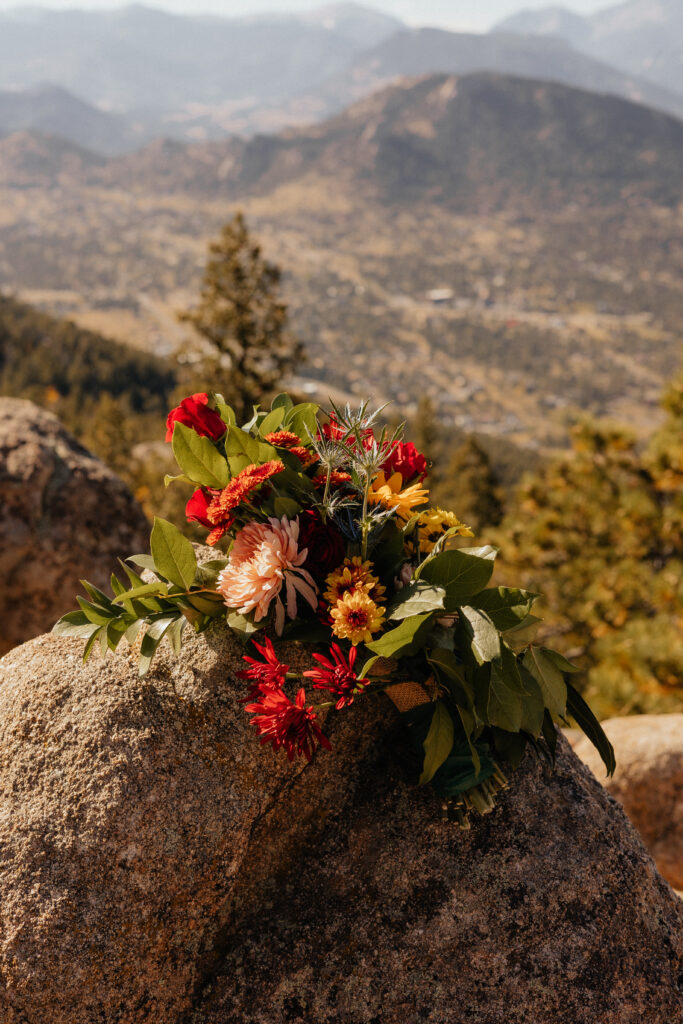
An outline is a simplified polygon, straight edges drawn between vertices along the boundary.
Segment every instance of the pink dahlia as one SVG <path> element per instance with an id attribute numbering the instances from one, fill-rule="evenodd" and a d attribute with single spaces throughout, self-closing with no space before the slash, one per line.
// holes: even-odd
<path id="1" fill-rule="evenodd" d="M 218 575 L 218 588 L 228 606 L 242 614 L 254 613 L 254 621 L 261 621 L 268 613 L 271 603 L 275 602 L 275 631 L 281 636 L 285 621 L 285 608 L 280 595 L 284 587 L 286 597 L 286 613 L 293 620 L 297 614 L 297 592 L 316 610 L 318 605 L 316 584 L 312 576 L 302 566 L 308 555 L 308 549 L 298 550 L 299 521 L 283 519 L 270 518 L 267 523 L 251 522 L 237 533 L 226 568 Z"/>

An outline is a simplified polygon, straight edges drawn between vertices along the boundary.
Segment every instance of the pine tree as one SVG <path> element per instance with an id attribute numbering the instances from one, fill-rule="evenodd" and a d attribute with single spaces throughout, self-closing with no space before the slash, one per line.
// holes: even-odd
<path id="1" fill-rule="evenodd" d="M 211 375 L 215 391 L 220 391 L 241 417 L 249 416 L 252 406 L 276 388 L 285 375 L 303 360 L 303 348 L 287 330 L 287 308 L 280 298 L 281 270 L 264 258 L 259 244 L 252 239 L 242 214 L 238 212 L 223 228 L 219 239 L 209 245 L 209 258 L 205 269 L 198 307 L 181 314 L 181 320 L 191 323 L 208 344 L 210 354 L 202 371 Z"/>
<path id="2" fill-rule="evenodd" d="M 484 527 L 498 525 L 502 517 L 503 509 L 501 491 L 492 469 L 488 455 L 474 437 L 469 436 L 453 453 L 432 493 L 435 504 L 447 508 L 453 508 L 459 517 L 477 533 Z"/>

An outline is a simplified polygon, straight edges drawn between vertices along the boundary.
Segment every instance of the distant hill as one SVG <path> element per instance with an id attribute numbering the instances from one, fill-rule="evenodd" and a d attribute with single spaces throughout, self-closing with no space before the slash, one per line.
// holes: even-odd
<path id="1" fill-rule="evenodd" d="M 600 93 L 608 93 L 661 109 L 683 118 L 683 96 L 661 88 L 633 75 L 627 75 L 576 50 L 562 40 L 538 35 L 521 35 L 503 31 L 484 35 L 451 32 L 429 28 L 419 28 L 394 34 L 354 60 L 350 68 L 333 78 L 322 91 L 332 105 L 343 106 L 398 77 L 435 73 L 464 74 L 487 71 L 553 81 Z"/>
<path id="2" fill-rule="evenodd" d="M 140 152 L 91 169 L 91 178 L 118 187 L 166 191 L 187 191 L 231 197 L 265 194 L 289 182 L 322 177 L 344 183 L 383 202 L 409 203 L 430 200 L 474 210 L 576 202 L 601 204 L 644 198 L 671 205 L 681 200 L 681 167 L 683 163 L 683 122 L 642 106 L 610 96 L 600 96 L 557 84 L 486 74 L 460 77 L 437 75 L 388 87 L 322 124 L 274 136 L 189 147 L 157 143 Z"/>
<path id="3" fill-rule="evenodd" d="M 81 100 L 61 87 L 47 84 L 16 91 L 0 91 L 0 136 L 20 131 L 29 131 L 58 135 L 80 146 L 98 151 L 104 154 L 112 154 L 140 146 L 144 140 L 141 133 L 137 133 L 123 118 L 99 109 Z"/>
<path id="4" fill-rule="evenodd" d="M 679 0 L 628 0 L 617 5 L 607 7 L 592 15 L 583 17 L 563 8 L 551 7 L 534 10 L 524 10 L 506 19 L 496 26 L 496 30 L 557 36 L 564 39 L 583 51 L 631 74 L 646 78 L 672 91 L 683 94 L 683 3 Z"/>
<path id="5" fill-rule="evenodd" d="M 49 188 L 59 184 L 62 179 L 81 180 L 86 174 L 105 164 L 105 158 L 84 149 L 69 141 L 58 136 L 32 132 L 17 132 L 0 139 L 0 186 L 16 188 L 43 187 Z"/>

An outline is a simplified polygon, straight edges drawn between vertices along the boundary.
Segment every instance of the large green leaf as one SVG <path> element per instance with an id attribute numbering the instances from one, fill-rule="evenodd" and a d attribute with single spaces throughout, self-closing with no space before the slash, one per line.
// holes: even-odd
<path id="1" fill-rule="evenodd" d="M 259 433 L 264 438 L 267 434 L 276 432 L 281 426 L 285 417 L 285 410 L 282 406 L 274 409 L 266 415 L 259 425 Z"/>
<path id="2" fill-rule="evenodd" d="M 470 606 L 463 606 L 460 610 L 460 620 L 461 626 L 469 641 L 474 658 L 478 664 L 483 664 L 499 657 L 501 652 L 500 636 L 498 631 L 486 613 Z"/>
<path id="3" fill-rule="evenodd" d="M 453 747 L 454 733 L 454 725 L 450 714 L 442 701 L 437 701 L 434 705 L 434 711 L 428 733 L 423 743 L 425 755 L 419 785 L 428 784 L 449 755 Z"/>
<path id="4" fill-rule="evenodd" d="M 616 761 L 613 747 L 591 709 L 581 696 L 571 685 L 567 683 L 567 710 L 595 747 L 600 755 L 606 768 L 608 775 L 613 775 L 616 767 Z"/>
<path id="5" fill-rule="evenodd" d="M 223 488 L 230 478 L 227 462 L 208 437 L 198 435 L 195 431 L 181 423 L 176 423 L 173 432 L 172 448 L 177 462 L 184 474 L 197 484 L 214 488 Z"/>
<path id="6" fill-rule="evenodd" d="M 58 636 L 68 636 L 88 640 L 94 633 L 98 632 L 99 626 L 91 621 L 82 611 L 72 611 L 64 615 L 56 622 L 52 628 L 52 633 Z"/>
<path id="7" fill-rule="evenodd" d="M 487 705 L 486 709 L 488 724 L 493 725 L 510 732 L 517 732 L 522 728 L 523 712 L 523 699 L 518 687 L 505 672 L 500 662 L 494 662 L 491 667 Z"/>
<path id="8" fill-rule="evenodd" d="M 413 653 L 421 648 L 423 639 L 428 635 L 433 613 L 425 613 L 405 620 L 397 627 L 387 632 L 367 646 L 370 651 L 383 657 L 396 657 Z"/>
<path id="9" fill-rule="evenodd" d="M 446 589 L 445 607 L 449 612 L 466 603 L 483 589 L 490 580 L 493 570 L 493 560 L 471 555 L 460 549 L 455 549 L 442 552 L 422 565 L 415 575 L 423 580 Z"/>
<path id="10" fill-rule="evenodd" d="M 125 605 L 131 601 L 136 601 L 148 597 L 166 597 L 168 592 L 166 584 L 158 580 L 125 591 L 114 599 L 113 605 Z"/>
<path id="11" fill-rule="evenodd" d="M 458 662 L 457 658 L 451 650 L 443 648 L 434 648 L 426 652 L 428 662 L 442 684 L 447 686 L 456 702 L 461 705 L 470 709 L 474 709 L 474 691 L 465 673 L 464 666 Z"/>
<path id="12" fill-rule="evenodd" d="M 573 674 L 580 671 L 579 667 L 575 665 L 558 652 L 541 646 L 540 650 L 548 660 L 550 660 L 561 672 Z"/>
<path id="13" fill-rule="evenodd" d="M 159 644 L 167 631 L 179 617 L 176 613 L 169 613 L 169 615 L 158 619 L 149 625 L 142 639 L 138 666 L 139 676 L 143 677 L 149 669 L 153 657 Z"/>
<path id="14" fill-rule="evenodd" d="M 315 436 L 317 429 L 317 415 L 319 411 L 319 407 L 313 403 L 302 403 L 294 406 L 288 413 L 286 423 L 286 428 L 299 436 L 305 444 L 308 439 L 308 434 Z"/>
<path id="15" fill-rule="evenodd" d="M 545 706 L 552 714 L 562 717 L 566 714 L 567 698 L 567 687 L 562 673 L 549 658 L 543 649 L 531 646 L 523 657 L 523 666 L 529 672 L 540 688 Z"/>
<path id="16" fill-rule="evenodd" d="M 189 590 L 194 581 L 197 569 L 197 563 L 192 544 L 172 523 L 160 518 L 155 518 L 151 534 L 151 552 L 158 573 L 183 590 Z"/>
<path id="17" fill-rule="evenodd" d="M 502 631 L 515 628 L 525 619 L 538 595 L 528 591 L 500 586 L 483 590 L 471 601 L 473 606 L 486 612 L 498 630 Z"/>
<path id="18" fill-rule="evenodd" d="M 236 474 L 248 466 L 254 464 L 258 465 L 278 458 L 277 450 L 272 446 L 251 436 L 246 430 L 234 426 L 230 426 L 226 435 L 225 446 L 231 473 Z"/>
<path id="19" fill-rule="evenodd" d="M 531 674 L 522 666 L 520 672 L 521 682 L 525 691 L 523 699 L 522 729 L 529 733 L 537 739 L 542 733 L 545 713 L 544 700 L 540 686 Z"/>
<path id="20" fill-rule="evenodd" d="M 519 624 L 512 629 L 507 629 L 502 632 L 502 636 L 505 642 L 516 652 L 520 652 L 526 648 L 534 638 L 537 632 L 542 619 L 534 614 L 528 614 Z"/>
<path id="21" fill-rule="evenodd" d="M 396 621 L 402 620 L 414 615 L 444 609 L 445 589 L 423 581 L 416 581 L 405 586 L 396 596 L 387 609 L 387 618 Z"/>

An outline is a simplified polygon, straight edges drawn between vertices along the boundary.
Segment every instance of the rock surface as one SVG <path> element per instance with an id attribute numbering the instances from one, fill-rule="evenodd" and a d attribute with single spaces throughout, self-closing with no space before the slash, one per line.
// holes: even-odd
<path id="1" fill-rule="evenodd" d="M 608 720 L 603 726 L 615 749 L 617 768 L 613 778 L 608 779 L 593 747 L 584 737 L 575 744 L 575 751 L 603 785 L 622 805 L 631 821 L 639 832 L 662 874 L 675 889 L 683 890 L 683 714 L 632 716 Z"/>
<path id="2" fill-rule="evenodd" d="M 681 1024 L 682 906 L 659 875 L 622 811 L 561 740 L 560 765 L 554 775 L 529 756 L 495 812 L 466 833 L 440 820 L 439 803 L 428 790 L 416 790 L 400 722 L 386 698 L 357 703 L 329 724 L 336 755 L 322 755 L 308 768 L 257 746 L 240 703 L 245 685 L 235 679 L 242 647 L 218 625 L 201 637 L 191 637 L 178 660 L 164 646 L 147 680 L 137 680 L 134 651 L 82 663 L 80 642 L 48 636 L 31 641 L 0 660 L 0 1019 L 3 1024 L 277 1024 L 290 1021 L 314 1024 L 642 1024 Z"/>
<path id="3" fill-rule="evenodd" d="M 122 481 L 77 443 L 54 416 L 25 400 L 0 398 L 0 576 L 4 582 L 0 596 L 0 655 L 17 644 L 48 629 L 61 614 L 74 608 L 79 578 L 86 578 L 103 588 L 116 564 L 116 557 L 148 549 L 149 531 L 143 512 Z"/>

